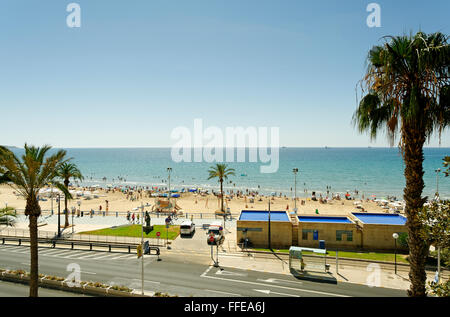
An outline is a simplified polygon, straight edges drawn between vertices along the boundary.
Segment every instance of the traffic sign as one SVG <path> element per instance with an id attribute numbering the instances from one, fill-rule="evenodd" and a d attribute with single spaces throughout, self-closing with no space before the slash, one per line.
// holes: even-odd
<path id="1" fill-rule="evenodd" d="M 215 239 L 213 235 L 211 235 L 209 239 L 211 241 L 209 242 L 214 242 L 215 240 Z"/>
<path id="2" fill-rule="evenodd" d="M 157 232 L 156 235 L 158 238 L 160 236 L 160 232 Z"/>

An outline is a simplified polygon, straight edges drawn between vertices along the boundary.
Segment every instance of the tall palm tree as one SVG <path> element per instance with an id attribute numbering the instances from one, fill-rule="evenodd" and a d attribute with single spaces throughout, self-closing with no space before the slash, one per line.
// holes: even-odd
<path id="1" fill-rule="evenodd" d="M 63 180 L 64 186 L 68 189 L 69 187 L 70 179 L 76 179 L 82 181 L 84 178 L 80 171 L 74 163 L 64 162 L 66 163 L 61 164 L 57 172 L 59 178 Z M 65 194 L 65 223 L 64 227 L 66 228 L 69 226 L 69 222 L 68 201 L 69 197 Z"/>
<path id="2" fill-rule="evenodd" d="M 52 183 L 66 194 L 70 195 L 64 186 L 56 181 L 57 171 L 65 161 L 66 151 L 60 150 L 51 156 L 46 153 L 52 148 L 46 145 L 42 147 L 29 146 L 25 144 L 24 149 L 24 153 L 20 158 L 10 151 L 6 149 L 0 149 L 0 167 L 7 176 L 10 185 L 16 189 L 26 201 L 25 214 L 29 219 L 30 243 L 30 297 L 38 297 L 38 233 L 37 220 L 41 213 L 41 209 L 38 200 L 38 192 L 48 183 Z"/>
<path id="3" fill-rule="evenodd" d="M 223 185 L 223 181 L 229 177 L 227 176 L 235 175 L 235 170 L 232 168 L 227 168 L 229 167 L 225 164 L 217 164 L 214 166 L 210 167 L 210 170 L 208 171 L 209 175 L 208 179 L 218 178 L 220 183 L 221 199 L 221 210 L 224 214 L 224 220 L 225 222 L 226 215 L 224 212 L 224 202 Z"/>
<path id="4" fill-rule="evenodd" d="M 363 96 L 353 117 L 354 122 L 360 132 L 368 131 L 372 140 L 380 130 L 385 130 L 392 146 L 397 136 L 400 136 L 399 145 L 405 165 L 404 174 L 406 181 L 404 192 L 407 220 L 410 269 L 409 276 L 411 283 L 408 296 L 426 296 L 425 280 L 426 282 L 425 263 L 429 247 L 425 241 L 420 238 L 421 223 L 418 217 L 418 212 L 428 198 L 422 196 L 424 186 L 423 175 L 423 145 L 437 131 L 439 135 L 450 123 L 450 49 L 447 36 L 441 33 L 427 34 L 420 32 L 413 36 L 386 37 L 384 45 L 374 46 L 367 55 L 368 66 L 364 79 L 360 82 Z"/>

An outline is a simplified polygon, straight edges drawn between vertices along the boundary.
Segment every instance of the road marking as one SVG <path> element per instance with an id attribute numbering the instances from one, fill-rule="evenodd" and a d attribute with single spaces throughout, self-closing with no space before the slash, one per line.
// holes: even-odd
<path id="1" fill-rule="evenodd" d="M 76 259 L 83 259 L 93 257 L 99 255 L 96 253 L 92 254 L 91 254 L 84 256 L 79 257 Z"/>
<path id="2" fill-rule="evenodd" d="M 102 256 L 93 258 L 91 258 L 96 260 L 105 258 L 110 257 L 115 255 L 113 254 L 109 254 Z"/>
<path id="3" fill-rule="evenodd" d="M 38 254 L 48 256 L 53 256 L 55 254 L 64 253 L 68 252 L 66 250 L 56 249 L 51 249 L 47 250 L 44 250 L 40 252 L 38 252 Z"/>
<path id="4" fill-rule="evenodd" d="M 257 281 L 272 283 L 277 283 L 275 282 L 280 281 L 282 283 L 284 282 L 298 284 L 296 285 L 302 284 L 302 282 L 294 281 L 285 280 L 281 279 L 270 278 L 266 279 L 257 279 Z"/>
<path id="5" fill-rule="evenodd" d="M 199 277 L 209 278 L 211 279 L 222 280 L 230 282 L 244 283 L 248 284 L 261 285 L 267 287 L 271 287 L 280 288 L 297 291 L 304 292 L 314 293 L 317 294 L 333 296 L 342 297 L 350 297 L 350 296 L 332 293 L 318 291 L 301 289 L 297 288 L 285 287 L 287 286 L 271 285 L 262 283 L 247 281 L 231 279 L 223 278 L 224 277 L 207 276 L 206 274 L 211 270 L 212 266 L 211 266 Z"/>
<path id="6" fill-rule="evenodd" d="M 4 246 L 6 247 L 2 248 L 4 251 L 9 252 L 16 252 L 16 250 L 22 250 L 25 248 L 21 246 L 12 247 L 8 246 Z"/>
<path id="7" fill-rule="evenodd" d="M 203 277 L 206 277 L 206 275 L 212 268 L 212 266 L 209 266 L 205 272 L 201 275 L 199 276 Z"/>
<path id="8" fill-rule="evenodd" d="M 205 291 L 218 293 L 220 294 L 224 294 L 228 295 L 237 296 L 241 297 L 242 296 L 241 294 L 237 294 L 226 292 L 219 291 L 213 290 L 205 289 Z"/>
<path id="9" fill-rule="evenodd" d="M 125 255 L 117 256 L 113 258 L 110 259 L 113 260 L 125 258 L 131 258 L 131 257 L 135 258 L 137 256 L 132 254 L 127 254 Z"/>
<path id="10" fill-rule="evenodd" d="M 248 276 L 248 274 L 243 273 L 239 273 L 228 271 L 223 270 L 219 270 L 214 274 L 218 275 L 222 275 L 235 276 Z"/>
<path id="11" fill-rule="evenodd" d="M 58 255 L 65 254 L 69 251 L 66 250 L 54 250 L 54 252 L 50 253 L 51 252 L 43 253 L 40 255 L 54 257 L 58 257 Z"/>
<path id="12" fill-rule="evenodd" d="M 144 280 L 144 283 L 149 283 L 160 284 L 160 282 L 156 281 Z M 137 279 L 132 279 L 133 281 L 137 281 L 141 282 L 143 280 Z"/>
<path id="13" fill-rule="evenodd" d="M 295 295 L 282 293 L 279 293 L 268 290 L 262 290 L 254 289 L 254 291 L 260 292 L 268 295 L 272 293 L 273 294 L 275 294 L 285 296 L 296 297 L 300 297 L 299 295 Z"/>
<path id="14" fill-rule="evenodd" d="M 86 251 L 73 251 L 70 255 L 62 257 L 60 257 L 66 259 L 76 257 L 82 254 L 86 254 Z"/>

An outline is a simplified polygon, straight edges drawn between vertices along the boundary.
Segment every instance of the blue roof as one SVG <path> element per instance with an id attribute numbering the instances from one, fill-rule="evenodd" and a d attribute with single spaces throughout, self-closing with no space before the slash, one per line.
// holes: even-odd
<path id="1" fill-rule="evenodd" d="M 400 215 L 396 214 L 390 214 L 368 213 L 352 213 L 352 214 L 365 224 L 378 224 L 399 225 L 405 225 L 406 221 L 406 218 Z"/>
<path id="2" fill-rule="evenodd" d="M 239 220 L 254 221 L 268 221 L 269 213 L 268 211 L 256 211 L 242 210 Z M 288 222 L 289 220 L 288 216 L 287 216 L 286 212 L 282 211 L 271 211 L 270 213 L 270 217 L 271 221 L 284 221 Z"/>
<path id="3" fill-rule="evenodd" d="M 337 223 L 352 223 L 352 221 L 346 217 L 336 217 L 316 216 L 298 216 L 299 221 L 302 222 L 312 222 Z"/>

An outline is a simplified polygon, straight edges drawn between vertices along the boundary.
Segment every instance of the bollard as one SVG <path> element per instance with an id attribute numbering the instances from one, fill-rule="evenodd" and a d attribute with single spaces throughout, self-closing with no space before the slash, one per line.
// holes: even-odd
<path id="1" fill-rule="evenodd" d="M 116 217 L 118 217 L 118 212 L 116 212 Z"/>
<path id="2" fill-rule="evenodd" d="M 74 243 L 72 241 L 71 246 L 71 248 L 74 249 Z"/>
<path id="3" fill-rule="evenodd" d="M 109 245 L 109 252 L 111 252 L 111 245 Z"/>
<path id="4" fill-rule="evenodd" d="M 21 244 L 21 239 L 19 239 L 19 247 Z"/>
<path id="5" fill-rule="evenodd" d="M 131 248 L 132 247 L 128 246 L 128 253 L 131 253 Z"/>
<path id="6" fill-rule="evenodd" d="M 92 243 L 90 243 L 90 251 L 92 251 Z"/>
<path id="7" fill-rule="evenodd" d="M 103 211 L 103 216 L 105 216 L 105 211 Z"/>

